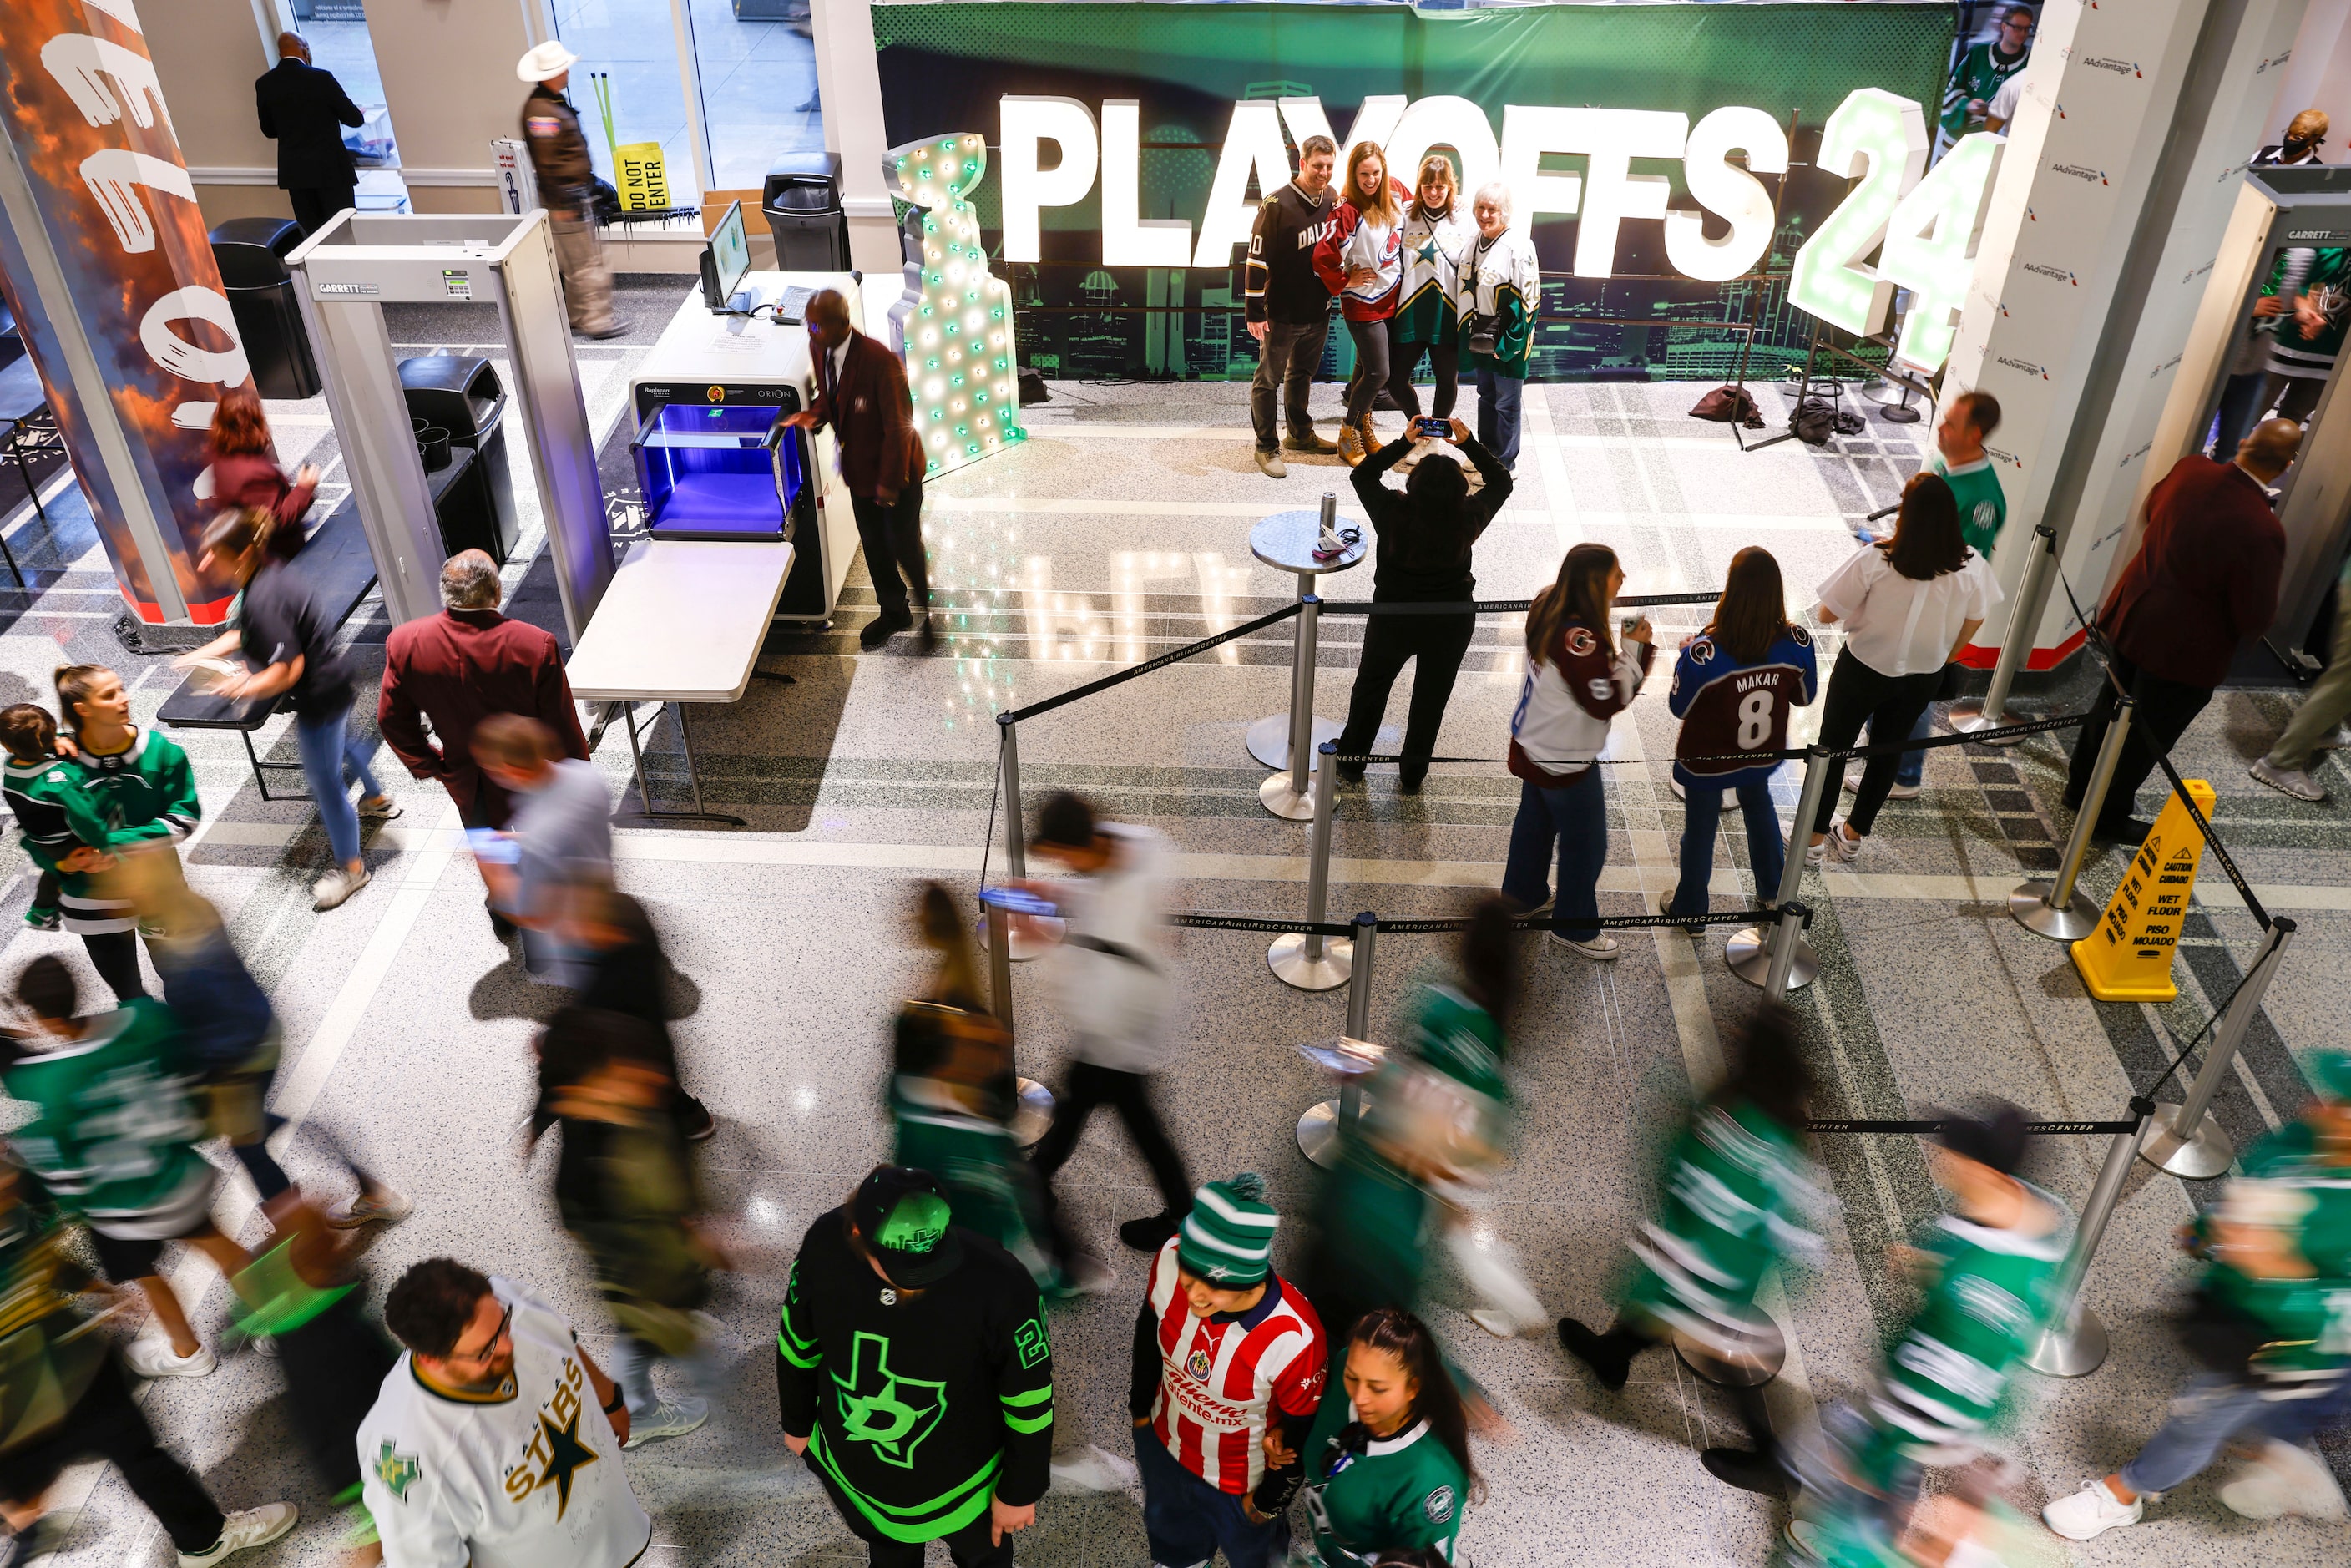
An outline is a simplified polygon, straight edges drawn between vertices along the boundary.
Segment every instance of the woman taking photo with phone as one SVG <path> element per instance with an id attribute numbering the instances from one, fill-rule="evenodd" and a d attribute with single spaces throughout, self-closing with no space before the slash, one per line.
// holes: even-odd
<path id="1" fill-rule="evenodd" d="M 1832 750 L 1851 747 L 1865 723 L 1874 736 L 1906 737 L 1941 685 L 1945 666 L 1968 642 L 2002 596 L 1987 561 L 1964 543 L 1952 486 L 1935 475 L 1921 472 L 1907 480 L 1892 537 L 1858 549 L 1820 588 L 1816 621 L 1844 626 L 1847 636 L 1828 684 L 1818 744 Z M 1846 821 L 1831 830 L 1844 765 L 1835 761 L 1813 823 L 1806 863 L 1855 860 L 1889 792 L 1900 762 L 1898 739 L 1882 754 L 1869 756 Z"/>
<path id="2" fill-rule="evenodd" d="M 1472 207 L 1477 235 L 1462 250 L 1456 292 L 1462 337 L 1461 365 L 1473 374 L 1479 396 L 1477 427 L 1479 439 L 1513 471 L 1520 449 L 1521 401 L 1540 302 L 1541 271 L 1531 242 L 1522 231 L 1512 227 L 1512 198 L 1509 185 L 1496 181 L 1479 189 Z"/>
<path id="3" fill-rule="evenodd" d="M 1660 898 L 1660 914 L 1698 916 L 1706 913 L 1717 831 L 1726 792 L 1735 792 L 1743 817 L 1757 901 L 1769 907 L 1775 900 L 1786 857 L 1768 784 L 1785 747 L 1791 709 L 1811 704 L 1817 692 L 1816 659 L 1812 637 L 1787 621 L 1782 576 L 1775 557 L 1751 545 L 1733 556 L 1711 622 L 1679 653 L 1668 700 L 1670 711 L 1682 721 L 1672 774 L 1686 796 L 1678 885 L 1669 898 Z"/>
<path id="4" fill-rule="evenodd" d="M 1357 465 L 1378 445 L 1371 423 L 1372 403 L 1389 379 L 1388 323 L 1397 307 L 1402 277 L 1402 227 L 1406 193 L 1388 176 L 1384 154 L 1376 142 L 1358 142 L 1349 152 L 1342 193 L 1326 235 L 1315 246 L 1314 268 L 1326 286 L 1338 295 L 1355 350 L 1355 368 L 1350 382 L 1339 451 L 1350 465 Z"/>
<path id="5" fill-rule="evenodd" d="M 1412 450 L 1417 434 L 1413 427 L 1355 468 L 1352 480 L 1378 539 L 1374 602 L 1461 603 L 1475 598 L 1472 548 L 1512 491 L 1512 477 L 1459 420 L 1452 420 L 1446 438 L 1478 468 L 1483 486 L 1470 492 L 1460 464 L 1442 450 L 1428 452 L 1412 471 L 1401 494 L 1384 486 L 1383 476 Z M 1395 679 L 1407 660 L 1418 659 L 1403 746 L 1399 793 L 1418 794 L 1462 658 L 1476 631 L 1475 612 L 1372 614 L 1368 622 L 1345 727 L 1338 739 L 1339 757 L 1362 756 L 1372 748 Z M 1364 764 L 1340 763 L 1339 777 L 1350 783 L 1364 777 Z"/>
<path id="6" fill-rule="evenodd" d="M 1430 413 L 1438 420 L 1450 419 L 1458 394 L 1459 335 L 1455 285 L 1468 232 L 1460 214 L 1453 163 L 1444 154 L 1430 154 L 1420 164 L 1414 198 L 1404 214 L 1401 245 L 1402 278 L 1398 306 L 1389 320 L 1389 395 L 1411 421 L 1423 413 L 1412 376 L 1425 350 L 1431 363 L 1434 385 Z"/>
<path id="7" fill-rule="evenodd" d="M 1548 869 L 1556 840 L 1559 869 L 1552 940 L 1597 962 L 1618 957 L 1618 943 L 1597 926 L 1596 883 L 1606 856 L 1605 800 L 1595 760 L 1607 739 L 1611 722 L 1637 695 L 1655 654 L 1646 618 L 1628 619 L 1621 647 L 1611 635 L 1612 604 L 1625 578 L 1614 551 L 1604 545 L 1584 542 L 1568 550 L 1555 581 L 1534 598 L 1525 629 L 1529 665 L 1514 711 L 1508 766 L 1522 785 L 1500 891 L 1522 910 L 1534 914 L 1552 903 Z"/>

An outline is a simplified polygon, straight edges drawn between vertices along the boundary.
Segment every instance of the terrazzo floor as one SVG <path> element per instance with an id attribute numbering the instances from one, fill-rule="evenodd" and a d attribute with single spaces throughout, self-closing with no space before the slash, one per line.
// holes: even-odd
<path id="1" fill-rule="evenodd" d="M 902 919 L 919 878 L 967 889 L 988 858 L 998 710 L 1040 699 L 1278 607 L 1293 582 L 1249 554 L 1251 520 L 1347 488 L 1335 459 L 1269 482 L 1250 464 L 1241 387 L 1055 385 L 1020 448 L 932 486 L 927 531 L 952 636 L 938 656 L 854 651 L 873 599 L 861 563 L 831 632 L 773 638 L 764 666 L 799 676 L 695 719 L 704 795 L 750 828 L 688 831 L 620 817 L 622 883 L 652 906 L 681 975 L 684 1071 L 723 1124 L 705 1166 L 738 1261 L 713 1307 L 739 1361 L 707 1429 L 629 1455 L 630 1478 L 657 1518 L 653 1564 L 847 1564 L 862 1557 L 776 1436 L 768 1346 L 783 1276 L 800 1232 L 887 1149 L 878 1103 L 891 1011 L 918 981 Z M 376 883 L 338 912 L 308 908 L 326 846 L 303 804 L 261 801 L 234 738 L 187 734 L 206 810 L 190 874 L 223 908 L 285 1019 L 277 1108 L 298 1123 L 288 1164 L 332 1190 L 331 1139 L 416 1199 L 371 1259 L 378 1291 L 412 1260 L 444 1251 L 535 1285 L 601 1346 L 606 1333 L 590 1278 L 554 1221 L 549 1151 L 523 1148 L 528 1036 L 551 1002 L 493 940 L 444 797 L 379 757 L 408 814 L 369 835 Z M 2107 1006 L 2086 998 L 2064 952 L 2006 918 L 2007 889 L 2055 862 L 2064 733 L 2006 750 L 1970 744 L 1931 753 L 1924 798 L 1889 808 L 1866 859 L 1804 883 L 1823 976 L 1795 999 L 1828 1082 L 1822 1113 L 1885 1118 L 1990 1092 L 2050 1118 L 2110 1118 L 2229 991 L 2259 943 L 2252 917 L 2208 865 L 2168 1007 Z M 1481 595 L 1522 597 L 1550 579 L 1564 545 L 1596 538 L 1618 549 L 1637 593 L 1711 588 L 1737 548 L 1768 545 L 1798 597 L 1851 549 L 1851 521 L 1891 500 L 1926 432 L 1872 421 L 1862 436 L 1742 455 L 1725 428 L 1687 419 L 1690 385 L 1531 387 L 1517 491 L 1477 553 Z M 1661 1125 L 1755 996 L 1723 967 L 1719 926 L 1702 939 L 1635 930 L 1613 967 L 1531 948 L 1532 991 L 1510 1066 L 1524 1113 L 1518 1156 L 1481 1229 L 1515 1250 L 1550 1310 L 1601 1319 Z M 1509 1430 L 1477 1450 L 1489 1487 L 1460 1538 L 1477 1565 L 1763 1563 L 1785 1511 L 1707 1478 L 1695 1450 L 1737 1431 L 1726 1405 L 1666 1355 L 1645 1357 L 1623 1395 L 1604 1394 L 1547 1339 L 1491 1340 L 1448 1305 L 1435 1314 L 1462 1362 L 1495 1396 Z M 1281 915 L 1302 906 L 1304 832 L 1260 810 L 1243 730 L 1286 703 L 1289 638 L 1280 626 L 1020 727 L 1027 798 L 1073 786 L 1175 841 L 1180 907 Z M 2340 1040 L 2351 894 L 2351 780 L 2338 752 L 2320 770 L 2337 800 L 2304 807 L 2246 779 L 2294 698 L 2251 690 L 2216 700 L 2176 755 L 2219 792 L 2216 823 L 2262 898 L 2300 932 L 2215 1112 L 2241 1142 L 2292 1112 L 2302 1090 L 2291 1052 Z M 1167 1113 L 1196 1179 L 1257 1168 L 1293 1213 L 1311 1192 L 1292 1124 L 1328 1089 L 1291 1045 L 1338 1031 L 1344 995 L 1292 992 L 1267 973 L 1260 936 L 1192 931 L 1180 945 L 1182 1061 L 1165 1085 Z M 2168 1240 L 2199 1193 L 2141 1166 L 2086 1287 L 2114 1341 L 2105 1367 L 2074 1383 L 2029 1378 L 2007 1441 L 2025 1467 L 2028 1508 L 2127 1457 L 2187 1371 L 2167 1320 L 2188 1267 Z M 1839 1213 L 1820 1263 L 1784 1282 L 1792 1356 L 1772 1396 L 1785 1422 L 1856 1391 L 1906 1302 L 1884 1253 L 1935 1206 L 1915 1140 L 1867 1135 L 1826 1140 Z M 1440 766 L 1419 798 L 1398 797 L 1389 768 L 1340 796 L 1332 907 L 1441 915 L 1498 879 L 1517 789 L 1497 766 Z M 331 1563 L 341 1531 L 294 1448 L 276 1364 L 244 1354 L 209 1378 L 152 1386 L 150 1416 L 227 1507 L 293 1498 L 306 1521 L 253 1563 Z M 1143 1270 L 1113 1228 L 1153 1205 L 1141 1163 L 1098 1121 L 1063 1177 L 1081 1230 L 1117 1265 L 1117 1282 L 1055 1320 L 1061 1443 L 1123 1446 L 1126 1343 Z M 0 597 L 0 701 L 45 697 L 56 663 L 94 657 L 122 668 L 146 716 L 173 683 L 113 642 L 111 576 L 69 485 L 40 524 L 6 523 L 35 591 Z M 2341 1563 L 2343 1527 L 2238 1520 L 2205 1479 L 2179 1489 L 2141 1526 L 2078 1548 L 2048 1540 L 2048 1561 L 2102 1564 Z M 1660 678 L 1619 725 L 1610 753 L 1606 914 L 1638 914 L 1673 878 L 1681 809 L 1665 785 L 1674 731 Z M 1037 1565 L 1146 1563 L 1134 1498 L 1054 1492 L 1019 1554 Z M 1499 758 L 1520 669 L 1515 620 L 1482 628 L 1439 739 L 1444 755 Z M 113 1475 L 85 1469 L 57 1496 L 84 1511 L 60 1565 L 165 1563 L 169 1544 Z M 579 350 L 592 420 L 614 428 L 630 365 L 673 308 L 674 280 L 622 280 L 643 332 Z M 0 974 L 78 943 L 20 926 L 32 881 L 14 843 L 0 851 Z M 1055 1080 L 1062 1033 L 1026 969 L 1014 998 L 1025 1070 Z M 1436 947 L 1398 936 L 1379 955 L 1371 1017 L 1386 1020 Z M 2100 1139 L 2046 1139 L 2041 1180 L 2078 1204 L 2105 1150 Z M 1324 620 L 1317 709 L 1340 716 L 1362 622 Z M 274 408 L 285 459 L 334 463 L 333 433 L 318 404 Z M 508 581 L 522 614 L 555 617 L 534 517 Z M 477 327 L 424 310 L 392 319 L 396 343 L 463 349 Z M 673 722 L 662 722 L 646 768 L 657 794 L 684 788 Z M 203 1333 L 219 1332 L 225 1293 L 198 1262 L 183 1273 Z M 1745 853 L 1735 830 L 1718 853 L 1717 905 L 1743 902 Z M 371 601 L 352 633 L 371 672 L 386 628 Z M 232 1173 L 220 1218 L 251 1233 L 250 1190 Z M 630 770 L 617 734 L 596 754 L 619 800 Z M 1369 597 L 1363 567 L 1323 589 L 1330 599 Z M 2097 854 L 2084 881 L 2103 898 L 2119 864 Z M 1700 610 L 1656 612 L 1665 632 L 1694 629 Z M 2078 703 L 2079 678 L 2034 700 Z"/>

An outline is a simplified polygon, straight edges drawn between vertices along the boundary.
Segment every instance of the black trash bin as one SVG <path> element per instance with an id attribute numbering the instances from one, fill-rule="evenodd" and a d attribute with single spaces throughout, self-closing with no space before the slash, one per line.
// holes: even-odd
<path id="1" fill-rule="evenodd" d="M 771 166 L 763 186 L 762 207 L 773 237 L 778 270 L 806 272 L 842 272 L 850 269 L 849 230 L 841 193 L 841 158 L 838 153 L 820 152 L 783 155 Z"/>
<path id="2" fill-rule="evenodd" d="M 480 461 L 480 480 L 489 498 L 490 521 L 480 531 L 483 536 L 452 543 L 451 552 L 466 548 L 482 548 L 503 565 L 516 546 L 519 533 L 502 421 L 508 401 L 489 361 L 476 357 L 430 355 L 402 359 L 398 368 L 410 416 L 449 433 L 450 446 L 473 449 Z"/>
<path id="3" fill-rule="evenodd" d="M 291 277 L 281 259 L 305 238 L 301 227 L 288 218 L 250 217 L 228 220 L 210 231 L 212 249 L 259 395 L 267 399 L 297 400 L 319 394 L 321 384 Z"/>
<path id="4" fill-rule="evenodd" d="M 427 468 L 426 478 L 446 557 L 471 549 L 484 549 L 503 561 L 496 548 L 496 516 L 485 467 L 473 449 L 450 442 L 445 463 L 438 468 Z"/>

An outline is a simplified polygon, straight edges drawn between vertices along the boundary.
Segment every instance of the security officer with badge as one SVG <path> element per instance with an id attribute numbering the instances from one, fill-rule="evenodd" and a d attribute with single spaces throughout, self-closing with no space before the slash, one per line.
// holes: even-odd
<path id="1" fill-rule="evenodd" d="M 872 1171 L 845 1205 L 818 1218 L 806 1234 L 789 1281 L 777 1343 L 780 1420 L 787 1446 L 813 1470 L 851 1531 L 867 1543 L 872 1568 L 921 1568 L 927 1542 L 943 1541 L 956 1568 L 1010 1568 L 1013 1532 L 1029 1527 L 1049 1482 L 1053 1411 L 1051 1352 L 1038 1290 L 1027 1270 L 997 1243 L 953 1223 L 946 1191 L 931 1172 L 885 1165 Z"/>
<path id="2" fill-rule="evenodd" d="M 625 329 L 613 318 L 611 273 L 603 258 L 592 212 L 596 176 L 578 114 L 562 94 L 578 57 L 552 39 L 529 50 L 517 64 L 517 78 L 535 85 L 522 110 L 522 133 L 532 158 L 540 201 L 549 213 L 573 331 L 595 339 L 610 339 Z"/>

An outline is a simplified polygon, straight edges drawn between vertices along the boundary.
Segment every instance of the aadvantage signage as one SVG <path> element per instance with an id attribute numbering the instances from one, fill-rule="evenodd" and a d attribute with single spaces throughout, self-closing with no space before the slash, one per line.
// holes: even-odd
<path id="1" fill-rule="evenodd" d="M 1343 147 L 1376 141 L 1393 171 L 1411 171 L 1436 147 L 1453 152 L 1468 192 L 1499 178 L 1512 189 L 1515 220 L 1524 225 L 1552 214 L 1577 219 L 1572 273 L 1582 279 L 1615 277 L 1620 229 L 1626 221 L 1661 221 L 1665 253 L 1675 271 L 1695 281 L 1726 281 L 1749 274 L 1766 255 L 1774 235 L 1774 200 L 1758 174 L 1784 175 L 1791 153 L 1784 129 L 1758 107 L 1724 105 L 1692 121 L 1685 111 L 1508 104 L 1498 139 L 1483 109 L 1462 97 L 1364 99 L 1343 143 L 1314 96 L 1236 100 L 1200 221 L 1140 216 L 1140 104 L 1103 99 L 1098 110 L 1071 97 L 1008 94 L 1000 99 L 1002 260 L 1025 264 L 1042 260 L 1041 212 L 1074 206 L 1099 193 L 1101 258 L 1104 267 L 1228 268 L 1234 246 L 1247 243 L 1256 208 L 1248 193 L 1275 190 L 1293 173 L 1288 148 L 1318 134 Z M 1922 105 L 1876 88 L 1852 91 L 1823 127 L 1818 167 L 1856 183 L 1797 252 L 1789 297 L 1799 308 L 1853 333 L 1883 331 L 1896 288 L 1913 294 L 1896 352 L 1930 372 L 1946 359 L 1974 260 L 1985 202 L 2005 139 L 1987 132 L 1967 136 L 1928 172 L 1928 130 Z M 1668 207 L 1670 182 L 1665 174 L 1632 172 L 1634 160 L 1677 162 L 1695 209 Z M 1547 172 L 1545 159 L 1582 158 L 1581 172 Z M 1708 238 L 1708 214 L 1724 232 Z"/>

